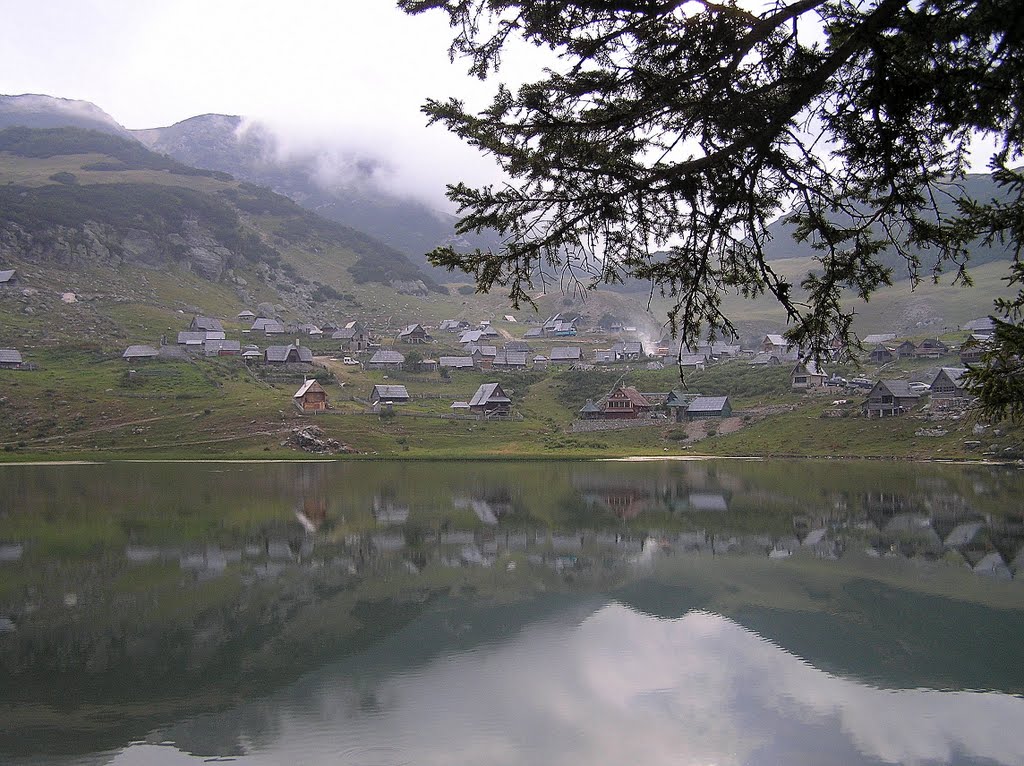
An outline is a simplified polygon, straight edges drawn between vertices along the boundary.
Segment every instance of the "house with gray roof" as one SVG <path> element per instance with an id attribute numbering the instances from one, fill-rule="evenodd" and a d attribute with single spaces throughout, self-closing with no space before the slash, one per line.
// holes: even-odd
<path id="1" fill-rule="evenodd" d="M 489 417 L 497 417 L 510 415 L 511 409 L 511 401 L 498 383 L 485 383 L 480 386 L 468 404 L 472 412 L 483 414 Z"/>
<path id="2" fill-rule="evenodd" d="M 920 396 L 909 388 L 909 382 L 900 380 L 880 380 L 875 384 L 863 406 L 866 417 L 889 417 L 901 415 L 911 411 L 920 401 Z"/>
<path id="3" fill-rule="evenodd" d="M 22 367 L 23 363 L 23 359 L 20 351 L 13 349 L 0 349 L 0 368 L 18 369 Z"/>
<path id="4" fill-rule="evenodd" d="M 828 376 L 824 370 L 820 369 L 815 361 L 811 360 L 806 360 L 797 363 L 795 367 L 791 370 L 791 390 L 796 391 L 804 391 L 822 388 Z"/>
<path id="5" fill-rule="evenodd" d="M 240 341 L 236 340 L 218 339 L 208 339 L 204 343 L 203 347 L 205 356 L 237 356 L 241 354 L 241 346 Z"/>
<path id="6" fill-rule="evenodd" d="M 571 347 L 560 347 L 552 348 L 548 356 L 549 365 L 573 364 L 581 361 L 581 347 L 569 346 Z"/>
<path id="7" fill-rule="evenodd" d="M 206 331 L 198 330 L 200 331 L 182 331 L 177 334 L 177 344 L 198 349 L 202 347 L 207 339 L 207 335 Z"/>
<path id="8" fill-rule="evenodd" d="M 250 322 L 256 319 L 256 314 L 249 310 L 243 310 L 236 315 L 236 319 L 240 321 L 248 321 Z"/>
<path id="9" fill-rule="evenodd" d="M 283 364 L 300 363 L 311 364 L 313 361 L 313 353 L 308 347 L 291 344 L 286 346 L 269 346 L 265 352 L 265 361 L 269 364 Z"/>
<path id="10" fill-rule="evenodd" d="M 731 417 L 732 413 L 731 405 L 728 396 L 709 397 L 705 396 L 697 396 L 686 406 L 686 415 L 689 420 L 716 417 Z"/>
<path id="11" fill-rule="evenodd" d="M 367 367 L 372 370 L 402 370 L 405 360 L 404 355 L 391 349 L 379 349 L 371 358 L 367 364 Z"/>
<path id="12" fill-rule="evenodd" d="M 195 331 L 224 332 L 224 327 L 219 319 L 197 315 L 192 319 L 189 329 Z"/>
<path id="13" fill-rule="evenodd" d="M 967 368 L 941 367 L 935 377 L 930 388 L 931 399 L 951 399 L 969 396 L 969 393 L 965 390 L 963 376 L 967 373 Z"/>
<path id="14" fill-rule="evenodd" d="M 260 317 L 253 321 L 250 332 L 262 332 L 266 335 L 280 334 L 284 334 L 286 330 L 283 323 L 275 319 Z"/>
<path id="15" fill-rule="evenodd" d="M 156 358 L 160 355 L 158 349 L 149 345 L 131 345 L 122 353 L 122 358 L 129 362 L 133 362 Z"/>
<path id="16" fill-rule="evenodd" d="M 17 283 L 16 270 L 14 269 L 7 269 L 5 270 L 0 270 L 0 286 L 13 286 Z"/>
<path id="17" fill-rule="evenodd" d="M 861 343 L 865 347 L 888 343 L 896 338 L 896 333 L 881 333 L 879 334 L 870 334 L 864 337 Z"/>
<path id="18" fill-rule="evenodd" d="M 454 369 L 474 369 L 475 365 L 474 359 L 469 356 L 441 356 L 439 359 L 439 365 L 441 368 Z"/>
<path id="19" fill-rule="evenodd" d="M 381 404 L 388 405 L 402 403 L 408 403 L 411 399 L 405 385 L 394 385 L 378 384 L 373 386 L 369 396 L 370 403 L 374 405 Z"/>
<path id="20" fill-rule="evenodd" d="M 405 327 L 398 333 L 398 341 L 402 343 L 417 344 L 423 344 L 429 342 L 432 338 L 421 324 L 417 323 Z"/>
<path id="21" fill-rule="evenodd" d="M 510 370 L 527 368 L 528 353 L 524 351 L 517 351 L 499 350 L 496 354 L 492 362 L 492 368 Z"/>

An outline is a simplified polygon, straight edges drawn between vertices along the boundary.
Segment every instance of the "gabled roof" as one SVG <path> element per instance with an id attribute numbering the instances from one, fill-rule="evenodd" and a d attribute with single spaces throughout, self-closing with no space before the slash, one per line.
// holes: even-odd
<path id="1" fill-rule="evenodd" d="M 871 346 L 885 343 L 896 338 L 896 333 L 881 333 L 879 334 L 871 334 L 866 336 L 862 341 L 862 345 L 867 346 Z"/>
<path id="2" fill-rule="evenodd" d="M 493 362 L 494 366 L 517 366 L 526 367 L 528 353 L 524 351 L 511 351 L 503 350 L 496 353 Z"/>
<path id="3" fill-rule="evenodd" d="M 723 410 L 728 401 L 728 396 L 712 397 L 697 396 L 687 407 L 687 413 L 719 412 Z"/>
<path id="4" fill-rule="evenodd" d="M 256 317 L 255 313 L 249 310 L 243 310 L 236 315 L 236 319 L 255 319 Z"/>
<path id="5" fill-rule="evenodd" d="M 800 374 L 802 371 L 811 376 L 827 376 L 827 373 L 820 369 L 815 361 L 809 359 L 805 361 L 798 362 L 791 372 L 791 375 Z"/>
<path id="6" fill-rule="evenodd" d="M 16 272 L 16 269 L 9 269 L 7 270 L 0 270 L 0 284 L 8 282 L 13 279 Z"/>
<path id="7" fill-rule="evenodd" d="M 123 353 L 122 358 L 126 359 L 135 358 L 149 358 L 158 356 L 159 352 L 156 348 L 148 345 L 131 345 Z M 0 350 L 0 361 L 3 361 L 2 356 L 4 350 Z"/>
<path id="8" fill-rule="evenodd" d="M 251 327 L 251 331 L 263 331 L 267 334 L 284 333 L 285 331 L 284 325 L 278 320 L 260 317 L 256 319 Z"/>
<path id="9" fill-rule="evenodd" d="M 470 357 L 446 356 L 441 356 L 439 359 L 439 366 L 450 368 L 470 368 L 474 367 L 474 360 Z"/>
<path id="10" fill-rule="evenodd" d="M 543 336 L 543 328 L 529 328 L 524 334 L 524 338 L 538 338 Z"/>
<path id="11" fill-rule="evenodd" d="M 936 380 L 938 379 L 939 375 L 944 373 L 945 375 L 950 381 L 952 383 L 959 388 L 963 388 L 963 383 L 960 379 L 967 373 L 967 368 L 942 367 L 936 375 Z"/>
<path id="12" fill-rule="evenodd" d="M 224 332 L 223 326 L 219 319 L 197 315 L 192 320 L 191 328 L 198 330 Z"/>
<path id="13" fill-rule="evenodd" d="M 388 349 L 379 349 L 368 362 L 371 364 L 400 364 L 404 363 L 405 359 L 404 355 L 396 351 Z"/>
<path id="14" fill-rule="evenodd" d="M 413 334 L 419 331 L 426 335 L 426 331 L 421 324 L 417 323 L 406 326 L 400 332 L 398 337 L 405 337 Z"/>
<path id="15" fill-rule="evenodd" d="M 571 347 L 560 347 L 552 348 L 549 355 L 550 361 L 577 361 L 581 359 L 581 348 L 573 346 Z"/>
<path id="16" fill-rule="evenodd" d="M 237 340 L 213 339 L 209 338 L 204 343 L 204 349 L 206 352 L 215 353 L 222 351 L 236 353 L 241 353 L 241 342 Z"/>
<path id="17" fill-rule="evenodd" d="M 399 399 L 408 400 L 410 397 L 405 385 L 383 384 L 376 384 L 371 391 L 371 398 L 376 394 L 379 399 L 387 399 L 392 400 Z"/>
<path id="18" fill-rule="evenodd" d="M 308 379 L 303 384 L 293 396 L 293 398 L 301 398 L 310 391 L 326 393 L 316 379 Z"/>
<path id="19" fill-rule="evenodd" d="M 684 367 L 693 366 L 698 366 L 706 363 L 707 359 L 705 355 L 701 353 L 702 354 L 689 354 L 683 355 L 678 358 L 677 364 Z"/>
<path id="20" fill-rule="evenodd" d="M 331 337 L 336 340 L 345 340 L 352 339 L 357 333 L 356 329 L 348 328 L 342 328 L 333 333 Z"/>
<path id="21" fill-rule="evenodd" d="M 196 331 L 182 331 L 178 333 L 177 340 L 177 344 L 194 345 L 201 345 L 207 340 L 207 334 L 205 331 L 200 330 Z"/>
<path id="22" fill-rule="evenodd" d="M 630 341 L 619 344 L 617 344 L 615 348 L 619 350 L 619 353 L 628 354 L 643 354 L 643 346 L 641 341 Z"/>
<path id="23" fill-rule="evenodd" d="M 902 380 L 879 380 L 872 392 L 880 387 L 884 387 L 889 393 L 898 398 L 913 398 L 917 399 L 921 396 L 909 388 L 909 382 Z"/>
<path id="24" fill-rule="evenodd" d="M 22 355 L 18 350 L 12 349 L 0 349 L 0 363 L 19 364 L 23 362 Z"/>
<path id="25" fill-rule="evenodd" d="M 602 412 L 602 408 L 595 404 L 592 399 L 587 399 L 585 405 L 578 411 L 582 414 L 591 414 L 598 413 Z"/>
<path id="26" fill-rule="evenodd" d="M 481 385 L 470 401 L 470 406 L 481 406 L 488 403 L 511 403 L 511 400 L 506 396 L 498 383 L 486 383 Z"/>
<path id="27" fill-rule="evenodd" d="M 463 344 L 472 343 L 478 343 L 483 335 L 483 331 L 479 330 L 467 330 L 460 334 L 459 342 Z"/>
<path id="28" fill-rule="evenodd" d="M 766 340 L 774 346 L 778 346 L 787 347 L 791 344 L 780 334 L 769 334 L 765 336 L 765 340 Z"/>
<path id="29" fill-rule="evenodd" d="M 312 352 L 308 347 L 302 346 L 289 345 L 285 346 L 269 346 L 265 351 L 267 362 L 287 362 L 290 352 L 296 351 L 300 362 L 310 363 L 314 360 Z"/>
<path id="30" fill-rule="evenodd" d="M 635 387 L 629 386 L 620 386 L 610 395 L 613 396 L 620 392 L 626 396 L 635 407 L 652 407 L 651 402 L 644 397 Z"/>
<path id="31" fill-rule="evenodd" d="M 298 326 L 299 331 L 311 335 L 321 335 L 322 331 L 319 327 L 313 324 L 309 323 L 303 323 Z"/>

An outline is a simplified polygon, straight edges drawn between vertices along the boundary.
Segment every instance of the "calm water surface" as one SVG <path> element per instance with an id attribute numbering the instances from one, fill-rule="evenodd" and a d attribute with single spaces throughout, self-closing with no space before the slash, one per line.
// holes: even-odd
<path id="1" fill-rule="evenodd" d="M 245 764 L 894 764 L 1024 764 L 1024 582 L 1024 473 L 1015 468 L 872 463 L 710 461 L 679 463 L 526 463 L 120 464 L 88 466 L 0 466 L 0 764 L 191 764 L 223 759 Z"/>

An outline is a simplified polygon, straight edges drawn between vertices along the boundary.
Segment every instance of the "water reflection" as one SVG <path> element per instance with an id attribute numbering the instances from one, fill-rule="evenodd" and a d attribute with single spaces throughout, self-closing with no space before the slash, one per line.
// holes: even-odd
<path id="1" fill-rule="evenodd" d="M 1022 714 L 1013 695 L 1024 693 L 1018 638 L 1024 630 L 1024 599 L 1017 576 L 1024 561 L 1023 479 L 1019 470 L 985 466 L 697 462 L 652 464 L 362 464 L 0 467 L 0 755 L 29 761 L 39 754 L 131 763 L 233 755 L 260 762 L 460 762 L 463 753 L 488 763 L 626 762 L 811 763 L 824 751 L 840 762 L 1024 762 L 1012 732 L 995 744 L 978 741 L 988 724 Z"/>

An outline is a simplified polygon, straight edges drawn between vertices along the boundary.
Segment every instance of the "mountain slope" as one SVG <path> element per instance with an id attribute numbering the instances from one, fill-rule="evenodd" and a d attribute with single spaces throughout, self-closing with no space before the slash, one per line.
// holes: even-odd
<path id="1" fill-rule="evenodd" d="M 32 128 L 44 128 L 75 127 L 107 133 L 130 139 L 130 133 L 99 107 L 89 102 L 34 94 L 0 95 L 0 129 L 17 126 Z"/>
<path id="2" fill-rule="evenodd" d="M 227 172 L 238 178 L 269 187 L 327 218 L 361 230 L 401 251 L 423 268 L 432 269 L 423 255 L 438 245 L 449 244 L 464 248 L 497 246 L 496 238 L 483 236 L 457 237 L 454 232 L 455 217 L 433 209 L 410 197 L 401 197 L 382 190 L 375 180 L 382 158 L 353 154 L 343 155 L 313 150 L 284 156 L 276 136 L 262 124 L 247 124 L 238 116 L 208 114 L 187 119 L 168 127 L 133 131 L 133 135 L 153 150 L 167 154 L 189 165 Z M 345 166 L 342 173 L 325 175 L 325 167 Z"/>

